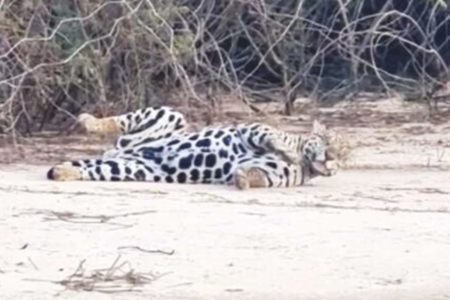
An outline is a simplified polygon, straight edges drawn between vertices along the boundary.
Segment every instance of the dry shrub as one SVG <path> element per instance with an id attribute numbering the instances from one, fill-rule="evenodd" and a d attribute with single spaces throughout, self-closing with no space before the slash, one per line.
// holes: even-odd
<path id="1" fill-rule="evenodd" d="M 178 104 L 188 108 L 193 103 L 210 106 L 217 91 L 231 92 L 244 101 L 271 100 L 282 101 L 286 113 L 291 114 L 293 101 L 300 95 L 313 96 L 319 100 L 338 99 L 362 90 L 386 92 L 396 89 L 430 99 L 448 77 L 447 64 L 450 59 L 450 43 L 447 37 L 450 30 L 449 9 L 443 0 L 422 0 L 414 1 L 392 0 L 375 1 L 363 0 L 266 0 L 262 1 L 236 0 L 199 1 L 195 0 L 141 0 L 83 1 L 31 0 L 17 1 L 0 1 L 0 132 L 28 134 L 44 129 L 65 128 L 80 111 L 93 111 L 101 115 L 157 104 L 166 104 L 172 93 L 180 95 Z"/>

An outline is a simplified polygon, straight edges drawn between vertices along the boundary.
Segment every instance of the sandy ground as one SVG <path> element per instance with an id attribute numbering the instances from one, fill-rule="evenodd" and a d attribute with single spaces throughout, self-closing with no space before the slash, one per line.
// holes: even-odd
<path id="1" fill-rule="evenodd" d="M 9 164 L 0 165 L 0 232 L 3 236 L 0 251 L 0 299 L 296 299 L 450 299 L 450 139 L 448 123 L 431 124 L 425 121 L 411 124 L 409 119 L 409 123 L 368 127 L 356 124 L 340 127 L 359 144 L 348 167 L 333 178 L 320 178 L 301 188 L 239 191 L 229 187 L 196 185 L 173 185 L 138 183 L 50 182 L 45 179 L 45 172 L 55 159 L 26 162 L 13 158 Z M 15 152 L 4 147 L 3 152 L 11 155 L 36 153 L 35 157 L 53 151 L 24 145 Z M 69 154 L 75 159 L 81 153 L 73 151 Z"/>

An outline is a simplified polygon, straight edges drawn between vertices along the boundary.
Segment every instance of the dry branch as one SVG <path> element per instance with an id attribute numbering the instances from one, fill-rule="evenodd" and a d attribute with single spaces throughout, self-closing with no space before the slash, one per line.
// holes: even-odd
<path id="1" fill-rule="evenodd" d="M 0 3 L 0 133 L 29 134 L 44 129 L 67 127 L 81 111 L 92 111 L 104 115 L 156 104 L 166 104 L 171 95 L 179 95 L 178 103 L 187 107 L 194 103 L 214 108 L 220 100 L 210 94 L 211 89 L 218 93 L 232 93 L 250 106 L 255 99 L 276 100 L 284 105 L 286 113 L 294 113 L 293 102 L 300 95 L 322 100 L 347 98 L 361 91 L 410 93 L 437 105 L 435 95 L 449 79 L 448 66 L 450 59 L 450 18 L 449 9 L 443 0 L 393 1 L 347 1 L 274 0 L 254 1 L 241 0 L 221 1 L 151 0 L 75 1 L 2 1 Z"/>

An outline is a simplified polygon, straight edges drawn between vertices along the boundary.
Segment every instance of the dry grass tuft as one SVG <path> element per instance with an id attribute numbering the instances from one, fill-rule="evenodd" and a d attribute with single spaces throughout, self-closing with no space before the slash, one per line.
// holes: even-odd
<path id="1" fill-rule="evenodd" d="M 133 269 L 128 261 L 120 262 L 121 255 L 119 255 L 110 267 L 105 269 L 98 269 L 90 271 L 86 270 L 84 266 L 85 260 L 81 261 L 75 272 L 66 279 L 56 282 L 59 284 L 63 285 L 66 289 L 76 291 L 94 291 L 104 293 L 116 293 L 134 291 L 140 291 L 138 287 L 149 284 L 158 279 L 161 275 L 156 275 L 152 273 L 141 273 Z"/>
<path id="2" fill-rule="evenodd" d="M 336 159 L 339 167 L 341 168 L 345 168 L 351 158 L 352 153 L 355 148 L 355 145 L 353 145 L 349 142 L 349 138 L 341 134 L 331 130 L 329 133 L 329 150 Z"/>

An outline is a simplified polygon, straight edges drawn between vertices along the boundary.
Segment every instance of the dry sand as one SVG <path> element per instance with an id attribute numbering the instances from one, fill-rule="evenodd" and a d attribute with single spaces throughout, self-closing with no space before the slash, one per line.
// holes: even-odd
<path id="1" fill-rule="evenodd" d="M 138 183 L 50 182 L 44 178 L 49 162 L 0 165 L 0 232 L 2 236 L 0 251 L 0 299 L 262 299 L 450 299 L 450 140 L 447 123 L 433 125 L 423 122 L 415 125 L 408 124 L 373 128 L 359 126 L 341 127 L 359 143 L 348 169 L 331 178 L 320 178 L 301 188 L 240 191 L 225 186 L 175 185 Z M 143 285 L 132 281 L 143 280 Z M 22 151 L 31 151 L 27 145 Z"/>

